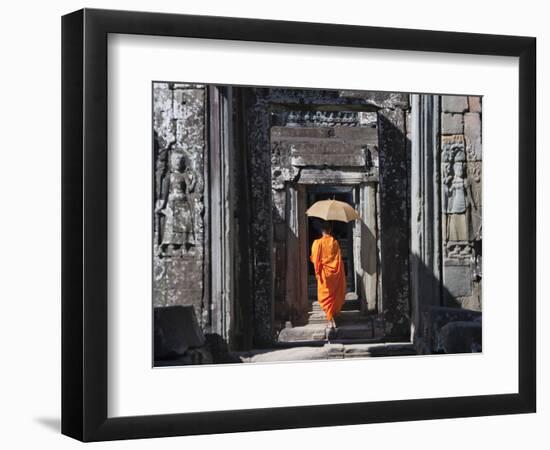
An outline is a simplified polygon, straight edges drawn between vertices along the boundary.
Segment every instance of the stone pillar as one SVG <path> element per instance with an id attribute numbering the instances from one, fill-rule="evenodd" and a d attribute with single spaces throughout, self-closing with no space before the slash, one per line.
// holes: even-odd
<path id="1" fill-rule="evenodd" d="M 288 304 L 286 301 L 286 291 L 287 285 L 286 281 L 287 263 L 287 227 L 287 220 L 289 219 L 287 215 L 287 193 L 284 186 L 280 189 L 272 189 L 272 226 L 273 230 L 272 243 L 271 266 L 273 305 L 273 330 L 281 329 L 284 325 L 280 318 L 285 316 L 288 309 Z"/>
<path id="2" fill-rule="evenodd" d="M 306 316 L 310 308 L 310 304 L 308 294 L 308 268 L 310 263 L 309 256 L 309 250 L 307 243 L 307 226 L 306 205 L 306 186 L 301 184 L 297 185 L 298 195 L 298 203 L 297 207 L 298 219 L 298 233 L 300 245 L 299 246 L 300 270 L 299 268 L 300 278 L 299 282 L 300 290 L 299 294 L 300 298 L 300 304 Z"/>
<path id="3" fill-rule="evenodd" d="M 361 259 L 362 249 L 361 234 L 362 230 L 361 221 L 351 222 L 352 236 L 354 279 L 355 292 L 360 302 L 361 308 L 362 311 L 366 311 L 366 300 L 365 289 L 363 279 L 364 272 Z M 354 205 L 361 205 L 363 198 L 360 188 L 358 186 L 353 188 L 352 192 Z M 361 211 L 359 211 L 359 215 L 361 216 Z"/>
<path id="4" fill-rule="evenodd" d="M 242 205 L 251 208 L 251 233 L 249 240 L 252 246 L 251 252 L 252 262 L 251 266 L 253 283 L 251 287 L 251 294 L 253 298 L 253 344 L 257 347 L 269 346 L 273 341 L 273 319 L 274 315 L 272 255 L 273 243 L 272 205 L 271 166 L 271 158 L 269 128 L 268 91 L 264 89 L 248 89 L 246 93 L 247 97 L 247 114 L 246 123 L 249 164 L 249 174 L 251 181 L 250 205 Z"/>
<path id="5" fill-rule="evenodd" d="M 410 333 L 409 286 L 409 214 L 407 208 L 407 198 L 408 192 L 407 179 L 405 110 L 398 106 L 381 108 L 378 112 L 380 175 L 380 213 L 381 247 L 382 295 L 380 304 L 385 324 L 385 336 L 390 337 L 408 338 Z"/>
<path id="6" fill-rule="evenodd" d="M 378 277 L 377 263 L 378 251 L 377 241 L 376 198 L 376 183 L 366 183 L 361 185 L 360 190 L 360 208 L 359 213 L 362 220 L 355 225 L 360 229 L 360 249 L 358 257 L 361 274 L 361 284 L 363 288 L 362 296 L 364 300 L 361 304 L 361 308 L 363 312 L 371 312 L 376 311 L 377 305 Z"/>
<path id="7" fill-rule="evenodd" d="M 411 97 L 412 105 L 412 114 L 411 179 L 411 253 L 410 257 L 411 273 L 411 298 L 413 325 L 413 335 L 417 338 L 417 333 L 421 329 L 420 322 L 422 305 L 441 305 L 441 238 L 440 234 L 441 220 L 439 137 L 439 96 L 431 95 L 415 95 Z"/>
<path id="8" fill-rule="evenodd" d="M 234 282 L 233 271 L 233 213 L 234 209 L 232 193 L 234 189 L 232 185 L 234 181 L 232 152 L 230 150 L 232 131 L 232 116 L 231 112 L 232 92 L 232 87 L 223 87 L 209 86 L 209 93 L 210 125 L 209 140 L 210 198 L 209 207 L 211 220 L 210 233 L 210 248 L 209 261 L 211 266 L 210 275 L 211 315 L 211 332 L 219 335 L 231 344 L 231 331 L 232 327 Z"/>
<path id="9" fill-rule="evenodd" d="M 192 305 L 204 330 L 210 326 L 210 312 L 209 297 L 206 293 L 204 280 L 208 275 L 208 268 L 205 262 L 205 230 L 208 226 L 208 216 L 205 212 L 205 190 L 208 186 L 205 167 L 206 90 L 204 86 L 175 83 L 153 83 L 154 170 L 154 203 L 152 207 L 154 222 L 153 265 L 154 270 L 153 289 L 153 306 Z"/>
<path id="10" fill-rule="evenodd" d="M 305 207 L 305 186 L 292 183 L 287 183 L 287 213 L 286 250 L 287 263 L 286 268 L 286 283 L 285 302 L 289 310 L 289 318 L 294 326 L 304 324 L 306 321 L 309 308 L 309 302 L 307 296 L 307 272 L 308 262 L 305 254 L 306 250 Z"/>

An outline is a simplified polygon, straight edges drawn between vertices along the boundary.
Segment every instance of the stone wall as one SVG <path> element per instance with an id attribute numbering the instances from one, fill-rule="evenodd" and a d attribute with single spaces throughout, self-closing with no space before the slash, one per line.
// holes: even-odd
<path id="1" fill-rule="evenodd" d="M 205 115 L 206 91 L 204 86 L 175 83 L 154 82 L 153 87 L 154 171 L 154 198 L 152 209 L 154 235 L 153 252 L 153 306 L 193 305 L 201 326 L 206 327 L 209 323 L 209 301 L 205 297 L 205 281 L 208 272 L 205 266 L 205 238 L 208 225 L 205 219 L 205 188 L 208 184 L 205 178 Z"/>
<path id="2" fill-rule="evenodd" d="M 461 307 L 480 311 L 482 306 L 481 296 L 482 206 L 482 129 L 481 125 L 482 111 L 482 98 L 475 96 L 441 96 L 441 175 L 442 197 L 442 241 L 443 265 L 444 305 Z"/>

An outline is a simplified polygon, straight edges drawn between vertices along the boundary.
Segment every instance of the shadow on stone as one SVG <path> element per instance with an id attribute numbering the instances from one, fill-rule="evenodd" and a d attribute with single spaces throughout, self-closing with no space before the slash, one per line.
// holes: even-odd
<path id="1" fill-rule="evenodd" d="M 450 322 L 441 328 L 441 344 L 445 353 L 463 353 L 480 352 L 482 348 L 482 342 L 481 321 L 473 320 L 475 321 L 460 321 Z"/>
<path id="2" fill-rule="evenodd" d="M 197 320 L 193 306 L 171 306 L 169 307 L 157 307 L 154 311 L 154 352 L 155 360 L 168 359 L 184 355 L 189 349 L 204 346 L 205 339 Z"/>

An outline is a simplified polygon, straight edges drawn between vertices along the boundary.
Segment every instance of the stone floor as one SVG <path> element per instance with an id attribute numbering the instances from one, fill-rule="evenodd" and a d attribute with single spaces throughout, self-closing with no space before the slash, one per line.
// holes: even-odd
<path id="1" fill-rule="evenodd" d="M 232 354 L 235 358 L 245 363 L 319 360 L 332 359 L 361 358 L 379 356 L 389 356 L 416 355 L 416 350 L 410 342 L 383 342 L 384 331 L 383 322 L 377 315 L 365 315 L 358 309 L 359 305 L 357 299 L 348 294 L 343 309 L 336 318 L 336 329 L 330 340 L 326 340 L 326 317 L 320 306 L 316 301 L 312 302 L 312 309 L 305 325 L 293 327 L 289 324 L 280 332 L 277 341 L 277 348 L 261 350 L 255 350 Z"/>
<path id="2" fill-rule="evenodd" d="M 234 353 L 234 356 L 240 359 L 244 363 L 270 362 L 299 361 L 334 359 L 359 358 L 389 356 L 398 356 L 417 355 L 414 347 L 410 342 L 394 343 L 365 343 L 361 344 L 353 343 L 338 343 L 328 342 L 321 346 L 298 346 L 289 348 L 277 349 L 253 350 L 248 352 Z"/>
<path id="3" fill-rule="evenodd" d="M 317 302 L 312 302 L 312 307 L 306 324 L 302 326 L 291 326 L 290 324 L 282 330 L 272 348 L 266 349 L 255 349 L 246 351 L 224 353 L 222 360 L 209 352 L 201 353 L 201 349 L 196 349 L 181 357 L 164 361 L 155 362 L 155 366 L 171 366 L 195 364 L 230 363 L 250 363 L 324 360 L 392 356 L 417 355 L 416 347 L 411 342 L 390 342 L 384 335 L 384 323 L 380 316 L 363 314 L 359 309 L 358 299 L 348 294 L 343 309 L 335 319 L 336 325 L 335 332 L 327 340 L 326 333 L 326 316 Z"/>

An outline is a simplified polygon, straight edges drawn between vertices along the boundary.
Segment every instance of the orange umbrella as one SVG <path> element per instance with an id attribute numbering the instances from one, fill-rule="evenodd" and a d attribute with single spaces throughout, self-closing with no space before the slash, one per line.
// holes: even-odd
<path id="1" fill-rule="evenodd" d="M 321 200 L 313 204 L 305 213 L 309 216 L 318 217 L 327 221 L 332 220 L 345 222 L 349 222 L 360 218 L 357 212 L 353 208 L 352 206 L 345 202 L 334 200 Z"/>

